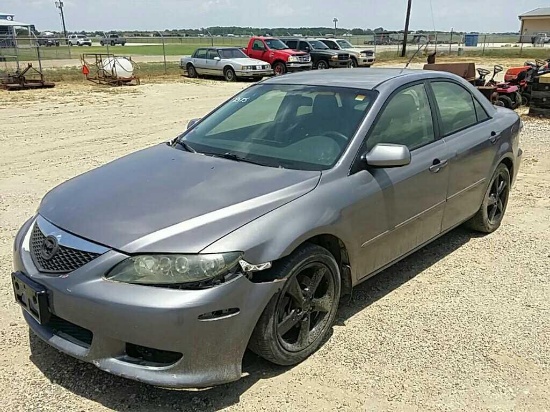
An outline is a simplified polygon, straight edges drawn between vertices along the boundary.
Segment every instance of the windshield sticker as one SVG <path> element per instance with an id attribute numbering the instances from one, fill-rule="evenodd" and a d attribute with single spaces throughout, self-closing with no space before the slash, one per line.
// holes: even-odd
<path id="1" fill-rule="evenodd" d="M 237 97 L 231 101 L 234 101 L 232 102 L 241 103 L 246 103 L 248 102 L 250 98 L 248 97 Z"/>
<path id="2" fill-rule="evenodd" d="M 363 101 L 364 100 L 366 96 L 364 95 L 357 95 L 355 98 L 355 100 L 359 101 Z"/>

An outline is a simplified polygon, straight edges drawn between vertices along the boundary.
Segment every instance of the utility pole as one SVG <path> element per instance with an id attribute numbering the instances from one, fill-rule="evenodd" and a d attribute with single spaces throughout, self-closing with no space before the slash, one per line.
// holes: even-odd
<path id="1" fill-rule="evenodd" d="M 405 57 L 406 55 L 407 40 L 408 36 L 409 26 L 410 16 L 411 10 L 412 0 L 408 0 L 407 11 L 405 25 L 404 32 L 404 36 L 402 50 L 401 57 Z"/>
<path id="2" fill-rule="evenodd" d="M 67 43 L 68 39 L 67 38 L 67 33 L 63 9 L 64 5 L 63 1 L 56 1 L 55 3 L 56 9 L 57 7 L 60 11 L 62 21 L 64 36 L 65 43 Z"/>
<path id="3" fill-rule="evenodd" d="M 339 20 L 335 17 L 333 20 L 334 24 L 334 34 L 336 38 L 337 32 L 337 24 Z"/>

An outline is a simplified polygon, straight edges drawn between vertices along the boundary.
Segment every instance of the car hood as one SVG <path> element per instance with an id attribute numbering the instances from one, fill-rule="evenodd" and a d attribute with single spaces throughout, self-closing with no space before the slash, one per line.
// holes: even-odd
<path id="1" fill-rule="evenodd" d="M 283 50 L 276 50 L 277 53 L 282 53 L 286 54 L 290 56 L 303 56 L 308 54 L 308 53 L 301 51 L 290 49 L 285 49 Z"/>
<path id="2" fill-rule="evenodd" d="M 374 53 L 372 49 L 368 49 L 356 47 L 352 48 L 345 49 L 343 50 L 348 51 L 358 53 L 363 53 L 370 52 Z"/>
<path id="3" fill-rule="evenodd" d="M 44 198 L 39 208 L 39 214 L 59 228 L 86 239 L 128 253 L 145 252 L 178 253 L 197 253 L 218 239 L 256 218 L 313 190 L 318 183 L 321 173 L 314 171 L 299 171 L 266 167 L 177 150 L 165 144 L 161 144 L 129 155 L 67 181 L 49 192 Z"/>
<path id="4" fill-rule="evenodd" d="M 244 66 L 255 65 L 266 65 L 266 62 L 257 59 L 249 58 L 235 58 L 231 59 L 222 59 L 223 62 L 229 62 Z"/>

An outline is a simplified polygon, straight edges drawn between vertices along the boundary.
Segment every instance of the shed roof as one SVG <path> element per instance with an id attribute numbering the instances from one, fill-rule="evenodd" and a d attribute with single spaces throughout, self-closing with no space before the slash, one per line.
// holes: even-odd
<path id="1" fill-rule="evenodd" d="M 549 16 L 550 18 L 550 7 L 543 7 L 541 8 L 537 8 L 535 9 L 522 14 L 519 17 L 520 19 L 526 17 L 540 17 Z"/>
<path id="2" fill-rule="evenodd" d="M 30 24 L 21 22 L 18 22 L 10 20 L 0 20 L 0 26 L 4 26 L 21 27 L 26 27 L 31 26 Z"/>

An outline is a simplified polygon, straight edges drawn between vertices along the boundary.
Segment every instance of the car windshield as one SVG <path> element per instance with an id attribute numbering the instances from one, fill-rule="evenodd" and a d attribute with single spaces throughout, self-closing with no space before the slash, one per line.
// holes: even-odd
<path id="1" fill-rule="evenodd" d="M 84 38 L 87 36 L 83 35 L 77 35 L 77 38 Z"/>
<path id="2" fill-rule="evenodd" d="M 221 58 L 224 59 L 243 58 L 247 58 L 246 54 L 241 50 L 236 48 L 232 49 L 218 49 L 218 52 Z"/>
<path id="3" fill-rule="evenodd" d="M 266 39 L 265 42 L 270 49 L 278 50 L 282 50 L 290 48 L 289 47 L 279 39 Z"/>
<path id="4" fill-rule="evenodd" d="M 347 48 L 353 48 L 353 45 L 346 40 L 337 40 L 338 45 L 342 48 L 346 49 Z"/>
<path id="5" fill-rule="evenodd" d="M 324 170 L 332 168 L 341 156 L 354 135 L 376 96 L 375 91 L 321 86 L 281 85 L 264 84 L 250 87 L 231 99 L 195 126 L 180 136 L 177 141 L 182 142 L 181 146 L 208 155 L 230 157 L 234 160 L 243 160 L 268 166 L 304 170 Z"/>
<path id="6" fill-rule="evenodd" d="M 311 40 L 313 41 L 309 41 L 309 43 L 313 49 L 322 50 L 324 50 L 329 49 L 327 45 L 326 46 L 323 42 L 316 40 Z"/>

